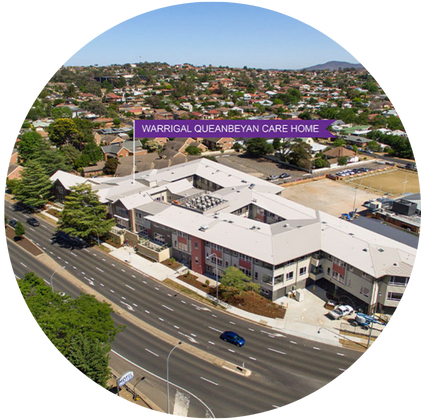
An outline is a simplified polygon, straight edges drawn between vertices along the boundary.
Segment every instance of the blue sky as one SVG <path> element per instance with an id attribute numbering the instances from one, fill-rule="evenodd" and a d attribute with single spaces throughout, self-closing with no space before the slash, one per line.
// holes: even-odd
<path id="1" fill-rule="evenodd" d="M 291 69 L 298 69 L 333 60 L 357 63 L 356 59 L 334 41 L 308 25 L 282 14 L 258 7 L 231 3 L 190 3 L 160 9 L 134 17 L 108 30 L 87 44 L 65 63 L 65 65 L 102 65 L 132 63 L 143 61 L 153 62 L 157 61 L 166 62 L 170 65 L 188 63 L 195 65 L 214 65 L 218 66 Z"/>

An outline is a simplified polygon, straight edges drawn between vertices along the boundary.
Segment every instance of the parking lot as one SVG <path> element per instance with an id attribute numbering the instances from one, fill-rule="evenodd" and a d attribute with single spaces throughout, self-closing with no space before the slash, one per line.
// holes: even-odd
<path id="1" fill-rule="evenodd" d="M 287 165 L 270 160 L 267 158 L 250 158 L 240 154 L 226 154 L 216 156 L 218 163 L 263 179 L 267 179 L 272 175 L 278 178 L 274 179 L 272 182 L 280 184 L 325 174 L 325 173 L 336 174 L 336 172 L 341 171 L 338 168 L 317 173 L 310 174 L 302 170 L 293 169 Z M 380 169 L 384 169 L 385 165 L 372 160 L 362 161 L 353 167 L 357 168 L 364 167 L 370 171 Z M 291 176 L 283 179 L 279 178 L 283 173 L 287 173 Z M 351 170 L 352 166 L 348 169 Z"/>
<path id="2" fill-rule="evenodd" d="M 282 192 L 282 196 L 298 203 L 314 209 L 323 211 L 339 218 L 344 213 L 352 212 L 356 208 L 358 212 L 365 209 L 362 206 L 364 202 L 382 196 L 381 191 L 377 191 L 369 188 L 358 188 L 360 185 L 353 184 L 348 182 L 338 181 L 334 181 L 330 179 L 321 179 L 311 182 L 292 185 L 291 181 L 309 178 L 310 174 L 297 170 L 293 170 L 265 158 L 253 159 L 238 155 L 227 154 L 217 158 L 219 163 L 264 179 L 271 175 L 280 175 L 285 172 L 289 173 L 291 177 L 287 179 L 277 179 L 270 182 L 284 186 L 285 190 Z M 368 169 L 368 171 L 360 174 L 362 176 L 370 175 L 371 183 L 378 176 L 382 176 L 383 173 L 376 174 L 371 171 L 385 168 L 385 165 L 374 161 L 363 161 L 359 165 L 355 165 L 355 169 L 363 167 Z M 335 175 L 338 169 L 329 170 L 328 172 Z M 358 177 L 358 183 L 363 182 Z"/>
<path id="3" fill-rule="evenodd" d="M 249 158 L 243 155 L 235 154 L 225 154 L 217 157 L 218 163 L 263 179 L 267 179 L 271 176 L 274 176 L 273 182 L 280 184 L 287 181 L 302 179 L 310 176 L 311 175 L 303 171 L 294 169 L 286 165 L 281 164 L 265 158 Z M 279 177 L 286 172 L 289 176 L 283 179 Z"/>

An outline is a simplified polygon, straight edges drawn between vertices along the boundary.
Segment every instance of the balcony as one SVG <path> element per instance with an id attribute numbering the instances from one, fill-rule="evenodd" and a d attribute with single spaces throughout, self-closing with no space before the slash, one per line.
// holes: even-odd
<path id="1" fill-rule="evenodd" d="M 315 281 L 323 278 L 324 276 L 323 267 L 319 266 L 316 266 L 312 264 L 310 267 L 309 276 L 309 278 Z"/>
<path id="2" fill-rule="evenodd" d="M 171 257 L 171 248 L 164 244 L 160 244 L 152 241 L 146 238 L 142 237 L 143 238 L 139 238 L 139 241 L 135 247 L 136 252 L 141 255 L 145 256 L 158 262 L 161 262 Z"/>

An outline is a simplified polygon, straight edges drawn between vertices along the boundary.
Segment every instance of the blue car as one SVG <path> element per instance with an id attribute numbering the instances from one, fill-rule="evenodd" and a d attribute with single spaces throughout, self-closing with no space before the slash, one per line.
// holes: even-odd
<path id="1" fill-rule="evenodd" d="M 224 341 L 234 344 L 239 347 L 242 347 L 245 343 L 245 339 L 240 336 L 234 332 L 230 331 L 226 331 L 220 335 L 220 338 Z"/>

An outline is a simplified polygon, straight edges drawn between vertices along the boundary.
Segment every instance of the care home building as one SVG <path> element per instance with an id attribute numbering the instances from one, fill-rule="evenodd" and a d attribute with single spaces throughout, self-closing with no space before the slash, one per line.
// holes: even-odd
<path id="1" fill-rule="evenodd" d="M 273 301 L 287 293 L 317 282 L 335 289 L 338 295 L 346 296 L 357 307 L 365 307 L 370 311 L 378 309 L 391 313 L 399 302 L 410 277 L 415 258 L 416 249 L 322 212 L 305 207 L 282 197 L 282 187 L 276 185 L 206 159 L 197 160 L 162 169 L 155 169 L 120 178 L 79 179 L 80 182 L 88 182 L 108 207 L 110 215 L 114 217 L 121 232 L 126 232 L 133 246 L 148 241 L 162 249 L 194 271 L 202 274 L 221 277 L 224 268 L 235 266 L 261 286 L 262 294 Z M 62 188 L 77 180 L 60 171 L 53 175 L 52 180 Z"/>

